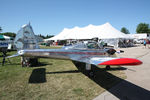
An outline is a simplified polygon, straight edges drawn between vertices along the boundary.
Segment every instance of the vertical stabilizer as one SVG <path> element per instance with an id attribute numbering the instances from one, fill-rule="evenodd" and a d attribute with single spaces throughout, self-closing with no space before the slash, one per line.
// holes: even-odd
<path id="1" fill-rule="evenodd" d="M 23 25 L 19 31 L 18 32 L 14 41 L 15 47 L 16 45 L 17 50 L 24 49 L 38 49 L 39 48 L 38 43 L 35 36 L 32 28 L 30 24 L 30 23 L 26 25 Z"/>

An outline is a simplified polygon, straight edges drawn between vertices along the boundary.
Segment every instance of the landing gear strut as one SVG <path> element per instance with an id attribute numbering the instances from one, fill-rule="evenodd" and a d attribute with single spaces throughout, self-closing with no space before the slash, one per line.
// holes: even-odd
<path id="1" fill-rule="evenodd" d="M 86 69 L 88 73 L 89 78 L 90 77 L 94 77 L 94 72 L 92 71 L 91 64 L 86 63 Z"/>

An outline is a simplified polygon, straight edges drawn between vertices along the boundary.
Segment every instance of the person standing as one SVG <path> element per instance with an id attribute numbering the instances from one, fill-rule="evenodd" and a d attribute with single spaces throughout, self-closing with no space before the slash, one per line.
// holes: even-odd
<path id="1" fill-rule="evenodd" d="M 146 49 L 146 41 L 145 39 L 143 43 L 145 47 Z"/>

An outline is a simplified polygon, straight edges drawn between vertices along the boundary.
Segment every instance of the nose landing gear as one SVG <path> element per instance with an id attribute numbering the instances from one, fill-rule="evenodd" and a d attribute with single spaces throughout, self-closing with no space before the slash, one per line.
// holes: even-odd
<path id="1" fill-rule="evenodd" d="M 111 66 L 110 68 L 110 65 L 106 65 L 106 70 L 110 70 Z"/>

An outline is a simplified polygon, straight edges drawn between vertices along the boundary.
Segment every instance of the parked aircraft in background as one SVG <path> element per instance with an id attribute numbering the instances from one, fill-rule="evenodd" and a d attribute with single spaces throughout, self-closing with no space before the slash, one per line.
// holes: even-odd
<path id="1" fill-rule="evenodd" d="M 39 47 L 37 43 L 35 37 L 34 39 L 34 34 L 31 26 L 30 27 L 30 24 L 23 26 L 19 32 L 18 33 L 15 40 L 16 47 L 21 50 L 18 50 L 17 54 L 8 57 L 22 56 L 23 57 L 22 62 L 22 66 L 29 66 L 33 64 L 31 63 L 37 63 L 37 58 L 44 58 L 61 59 L 70 60 L 84 63 L 86 64 L 85 69 L 90 71 L 90 73 L 92 73 L 91 69 L 91 65 L 96 65 L 96 66 L 100 65 L 104 65 L 108 68 L 111 66 L 119 66 L 121 65 L 126 66 L 139 65 L 143 63 L 140 60 L 132 58 L 120 58 L 114 57 L 114 55 L 116 52 L 117 51 L 112 48 L 101 48 L 96 42 L 88 43 L 80 43 L 69 46 L 65 46 L 60 49 L 39 49 Z"/>
<path id="2" fill-rule="evenodd" d="M 6 53 L 7 53 L 8 46 L 8 42 L 6 41 L 1 41 L 0 39 L 0 52 L 2 52 L 3 56 L 2 66 L 3 65 L 4 65 Z"/>
<path id="3" fill-rule="evenodd" d="M 0 41 L 0 51 L 6 51 L 8 47 L 8 42 L 2 41 Z"/>

